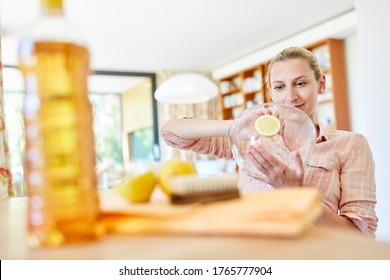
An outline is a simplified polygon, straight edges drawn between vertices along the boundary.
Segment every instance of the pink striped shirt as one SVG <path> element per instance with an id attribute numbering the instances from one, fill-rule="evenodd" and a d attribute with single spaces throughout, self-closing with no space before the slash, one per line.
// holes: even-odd
<path id="1" fill-rule="evenodd" d="M 326 131 L 321 128 L 320 135 L 317 139 L 314 149 L 305 169 L 304 180 L 304 185 L 315 187 L 320 191 L 324 204 L 335 213 L 348 218 L 363 232 L 374 237 L 378 220 L 375 212 L 376 196 L 376 189 L 374 175 L 374 164 L 372 155 L 366 138 L 360 134 L 340 130 Z M 219 158 L 233 158 L 227 137 L 207 137 L 194 140 L 185 139 L 162 130 L 161 135 L 168 145 L 176 148 L 193 151 L 197 153 L 213 155 Z M 251 177 L 240 170 L 239 175 L 239 187 L 241 191 L 273 190 L 271 185 Z"/>

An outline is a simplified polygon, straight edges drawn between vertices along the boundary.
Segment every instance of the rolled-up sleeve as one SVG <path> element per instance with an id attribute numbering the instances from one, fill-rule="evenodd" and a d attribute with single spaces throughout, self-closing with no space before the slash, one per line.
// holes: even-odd
<path id="1" fill-rule="evenodd" d="M 366 138 L 362 135 L 358 135 L 355 139 L 356 141 L 341 166 L 341 177 L 340 177 L 342 189 L 341 188 L 340 211 L 340 215 L 348 218 L 365 233 L 374 237 L 378 221 L 375 211 L 376 198 L 375 171 L 373 157 Z"/>
<path id="2" fill-rule="evenodd" d="M 227 137 L 207 137 L 196 139 L 186 139 L 171 133 L 162 131 L 160 133 L 166 144 L 174 148 L 178 148 L 184 150 L 190 150 L 196 153 L 203 154 L 211 155 L 215 156 L 219 158 L 224 158 L 231 159 L 233 158 L 231 150 L 228 141 Z"/>

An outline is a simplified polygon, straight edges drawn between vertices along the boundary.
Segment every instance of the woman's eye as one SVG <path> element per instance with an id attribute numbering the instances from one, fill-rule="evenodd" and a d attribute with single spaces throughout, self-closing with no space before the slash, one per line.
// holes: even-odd
<path id="1" fill-rule="evenodd" d="M 280 85 L 276 86 L 274 86 L 274 90 L 281 90 L 282 88 L 282 86 Z"/>
<path id="2" fill-rule="evenodd" d="M 298 82 L 297 81 L 296 86 L 301 87 L 305 86 L 307 83 L 305 82 Z"/>

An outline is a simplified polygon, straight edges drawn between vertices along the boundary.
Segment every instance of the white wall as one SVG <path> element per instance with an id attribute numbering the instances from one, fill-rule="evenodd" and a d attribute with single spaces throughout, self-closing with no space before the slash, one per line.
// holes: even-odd
<path id="1" fill-rule="evenodd" d="M 356 0 L 358 45 L 359 73 L 362 86 L 363 98 L 362 114 L 364 115 L 364 122 L 366 130 L 365 134 L 368 139 L 373 153 L 376 166 L 377 200 L 377 212 L 379 219 L 379 225 L 377 233 L 377 239 L 390 241 L 390 171 L 389 167 L 390 155 L 390 148 L 389 144 L 390 134 L 390 127 L 388 119 L 390 118 L 390 90 L 389 86 L 390 76 L 390 37 L 389 33 L 390 19 L 389 15 L 390 7 L 390 1 L 386 0 Z"/>
<path id="2" fill-rule="evenodd" d="M 304 31 L 305 32 L 300 33 L 259 50 L 216 69 L 212 70 L 212 78 L 216 80 L 230 75 L 264 62 L 268 60 L 281 50 L 292 45 L 299 46 L 306 46 L 330 37 L 344 39 L 352 34 L 356 33 L 356 11 L 350 11 L 339 16 Z"/>
<path id="3" fill-rule="evenodd" d="M 364 111 L 363 94 L 361 81 L 359 72 L 358 41 L 357 35 L 356 33 L 351 36 L 345 38 L 345 52 L 347 79 L 348 97 L 350 124 L 351 131 L 361 133 L 365 135 L 365 120 Z"/>

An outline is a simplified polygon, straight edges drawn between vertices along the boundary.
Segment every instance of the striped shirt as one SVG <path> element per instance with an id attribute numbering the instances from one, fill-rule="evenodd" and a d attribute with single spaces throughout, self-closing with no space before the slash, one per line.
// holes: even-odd
<path id="1" fill-rule="evenodd" d="M 366 138 L 360 134 L 340 130 L 326 131 L 321 128 L 320 135 L 317 139 L 313 151 L 304 168 L 304 186 L 311 186 L 316 188 L 321 192 L 323 202 L 331 211 L 349 219 L 363 232 L 374 237 L 378 220 L 375 212 L 376 196 L 376 189 L 374 171 L 374 161 Z M 228 158 L 232 160 L 233 156 L 227 138 L 221 137 L 207 137 L 194 140 L 185 139 L 162 130 L 161 134 L 166 143 L 170 146 L 203 154 L 213 155 L 219 158 Z M 241 191 L 273 190 L 273 187 L 268 184 L 250 176 L 239 170 L 239 187 Z"/>

